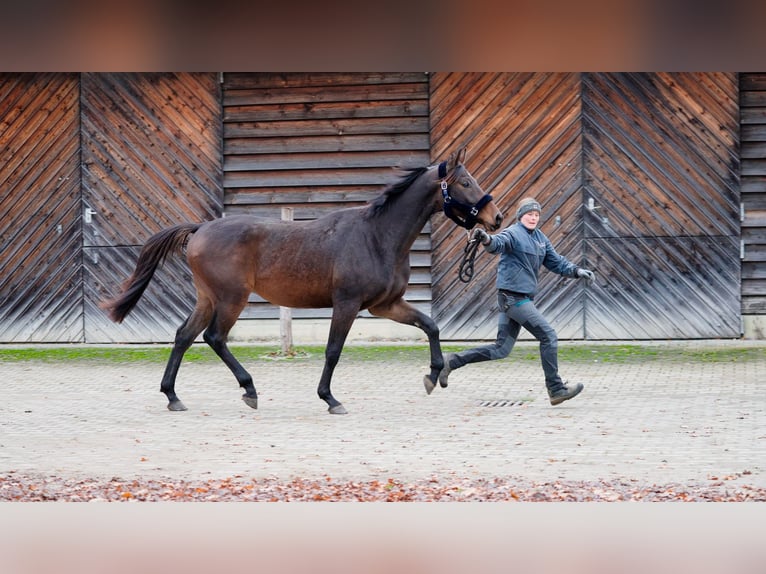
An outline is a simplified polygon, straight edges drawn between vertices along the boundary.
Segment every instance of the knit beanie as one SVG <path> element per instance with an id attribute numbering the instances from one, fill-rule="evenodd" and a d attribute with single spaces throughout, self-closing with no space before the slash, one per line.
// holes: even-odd
<path id="1" fill-rule="evenodd" d="M 537 211 L 541 213 L 541 207 L 539 203 L 535 199 L 530 197 L 527 197 L 520 200 L 518 204 L 518 208 L 516 214 L 517 220 L 521 219 L 523 215 L 531 211 Z"/>

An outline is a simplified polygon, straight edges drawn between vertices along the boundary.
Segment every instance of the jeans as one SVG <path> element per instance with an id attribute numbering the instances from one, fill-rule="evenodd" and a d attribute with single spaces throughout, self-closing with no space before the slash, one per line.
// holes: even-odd
<path id="1" fill-rule="evenodd" d="M 508 292 L 498 291 L 498 302 L 499 308 L 497 337 L 495 343 L 465 350 L 455 354 L 450 361 L 450 366 L 453 370 L 470 363 L 501 359 L 507 357 L 513 348 L 522 326 L 540 342 L 540 355 L 547 389 L 552 393 L 565 386 L 558 372 L 558 339 L 554 330 L 536 307 L 530 298 L 509 294 Z"/>

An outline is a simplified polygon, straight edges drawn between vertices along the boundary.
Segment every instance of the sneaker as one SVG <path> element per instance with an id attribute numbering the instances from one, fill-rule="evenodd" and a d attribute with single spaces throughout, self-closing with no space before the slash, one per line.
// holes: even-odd
<path id="1" fill-rule="evenodd" d="M 584 386 L 582 383 L 578 383 L 569 387 L 565 382 L 562 387 L 553 392 L 549 392 L 550 403 L 554 406 L 573 398 L 579 394 L 583 390 Z"/>
<path id="2" fill-rule="evenodd" d="M 448 377 L 452 369 L 450 366 L 450 359 L 454 357 L 454 353 L 448 353 L 444 358 L 444 366 L 440 372 L 438 377 L 439 383 L 442 388 L 446 388 L 448 385 Z"/>

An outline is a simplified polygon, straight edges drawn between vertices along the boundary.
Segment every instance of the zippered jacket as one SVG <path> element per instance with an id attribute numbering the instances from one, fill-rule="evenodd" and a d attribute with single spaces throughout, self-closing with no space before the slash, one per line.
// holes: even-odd
<path id="1" fill-rule="evenodd" d="M 491 242 L 484 247 L 487 252 L 500 255 L 497 271 L 496 288 L 527 295 L 533 297 L 537 289 L 539 270 L 543 265 L 552 272 L 568 277 L 575 278 L 578 266 L 556 252 L 547 236 L 538 229 L 530 231 L 517 221 L 491 237 Z"/>

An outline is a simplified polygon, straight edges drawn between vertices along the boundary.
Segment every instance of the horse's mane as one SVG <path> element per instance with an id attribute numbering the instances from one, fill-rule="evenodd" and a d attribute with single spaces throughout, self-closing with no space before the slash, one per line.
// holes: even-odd
<path id="1" fill-rule="evenodd" d="M 368 207 L 368 217 L 374 217 L 380 215 L 388 209 L 396 199 L 418 179 L 422 175 L 429 169 L 429 165 L 424 167 L 404 169 L 404 174 L 398 181 L 388 185 L 379 196 L 369 202 Z"/>

